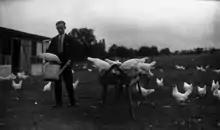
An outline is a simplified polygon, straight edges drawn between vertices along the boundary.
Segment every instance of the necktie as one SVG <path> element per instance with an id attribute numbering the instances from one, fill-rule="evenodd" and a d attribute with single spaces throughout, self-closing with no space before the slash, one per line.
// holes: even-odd
<path id="1" fill-rule="evenodd" d="M 60 35 L 58 39 L 58 50 L 60 54 L 62 51 L 62 36 Z"/>

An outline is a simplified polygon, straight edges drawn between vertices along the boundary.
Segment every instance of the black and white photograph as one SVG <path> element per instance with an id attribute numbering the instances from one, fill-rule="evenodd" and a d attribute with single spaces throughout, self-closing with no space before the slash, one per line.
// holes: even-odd
<path id="1" fill-rule="evenodd" d="M 220 0 L 0 0 L 0 130 L 220 130 Z"/>

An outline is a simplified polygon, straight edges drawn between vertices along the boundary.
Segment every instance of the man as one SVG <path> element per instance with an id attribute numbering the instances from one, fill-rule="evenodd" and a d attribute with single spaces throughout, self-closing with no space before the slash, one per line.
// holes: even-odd
<path id="1" fill-rule="evenodd" d="M 72 71 L 71 71 L 73 59 L 76 54 L 74 54 L 76 48 L 75 46 L 77 41 L 72 38 L 65 33 L 66 26 L 64 21 L 58 21 L 56 24 L 56 28 L 59 34 L 53 38 L 52 37 L 51 43 L 47 51 L 48 53 L 52 53 L 58 56 L 60 59 L 62 63 L 61 64 L 61 68 L 66 64 L 69 59 L 71 61 L 70 65 L 66 67 L 60 76 L 60 79 L 57 81 L 55 81 L 55 96 L 56 104 L 52 107 L 61 107 L 62 105 L 62 78 L 64 80 L 70 102 L 69 107 L 76 106 L 76 101 L 75 101 L 73 85 L 72 86 L 73 80 Z"/>

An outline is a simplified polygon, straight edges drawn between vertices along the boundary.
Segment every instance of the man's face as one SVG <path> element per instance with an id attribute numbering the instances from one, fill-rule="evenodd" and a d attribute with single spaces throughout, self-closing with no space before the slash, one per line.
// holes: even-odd
<path id="1" fill-rule="evenodd" d="M 64 34 L 65 32 L 66 27 L 65 26 L 63 23 L 59 23 L 61 24 L 57 24 L 56 27 L 59 34 Z"/>

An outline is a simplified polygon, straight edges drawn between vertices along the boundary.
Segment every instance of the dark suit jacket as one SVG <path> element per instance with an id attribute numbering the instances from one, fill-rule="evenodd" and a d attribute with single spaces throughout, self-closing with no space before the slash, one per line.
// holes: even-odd
<path id="1" fill-rule="evenodd" d="M 63 51 L 62 53 L 58 53 L 58 39 L 59 35 L 58 35 L 53 38 L 52 39 L 50 44 L 46 52 L 51 53 L 57 55 L 64 64 L 69 60 L 71 60 L 71 64 L 72 64 L 76 56 L 75 52 L 78 52 L 74 50 L 78 49 L 76 47 L 77 43 L 78 42 L 66 34 L 65 35 L 63 42 Z"/>

